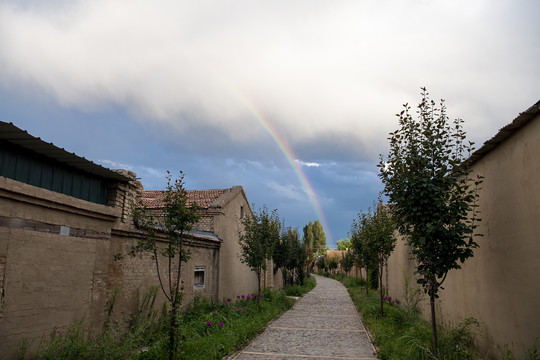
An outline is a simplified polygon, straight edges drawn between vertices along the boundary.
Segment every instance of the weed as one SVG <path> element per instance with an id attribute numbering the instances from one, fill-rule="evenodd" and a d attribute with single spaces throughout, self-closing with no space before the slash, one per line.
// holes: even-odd
<path id="1" fill-rule="evenodd" d="M 536 338 L 535 341 L 534 345 L 529 348 L 524 355 L 524 360 L 540 360 L 540 354 L 537 346 L 538 338 Z M 508 344 L 506 344 L 505 347 L 506 352 L 503 355 L 505 360 L 516 360 L 517 358 L 511 350 Z"/>

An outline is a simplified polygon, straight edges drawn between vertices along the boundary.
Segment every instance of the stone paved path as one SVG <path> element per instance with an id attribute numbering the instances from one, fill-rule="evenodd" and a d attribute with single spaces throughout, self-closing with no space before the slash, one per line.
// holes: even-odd
<path id="1" fill-rule="evenodd" d="M 294 307 L 275 321 L 258 337 L 248 346 L 234 357 L 235 360 L 258 360 L 267 359 L 304 360 L 308 359 L 327 360 L 331 359 L 350 360 L 369 360 L 376 359 L 374 354 L 375 350 L 368 336 L 354 305 L 345 287 L 338 281 L 316 275 L 317 284 L 316 288 L 297 301 Z"/>

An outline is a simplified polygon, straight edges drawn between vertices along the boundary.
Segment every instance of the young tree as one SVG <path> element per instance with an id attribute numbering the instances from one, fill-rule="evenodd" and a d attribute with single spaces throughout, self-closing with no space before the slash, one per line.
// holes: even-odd
<path id="1" fill-rule="evenodd" d="M 171 306 L 169 329 L 169 359 L 172 360 L 175 356 L 178 343 L 177 339 L 178 329 L 178 314 L 183 294 L 180 281 L 183 262 L 187 262 L 190 257 L 190 251 L 184 244 L 187 240 L 186 234 L 191 230 L 193 225 L 198 221 L 200 217 L 197 212 L 200 208 L 194 203 L 188 204 L 187 193 L 184 187 L 184 174 L 180 171 L 179 178 L 173 180 L 171 174 L 167 171 L 167 188 L 164 192 L 163 207 L 158 213 L 151 212 L 145 205 L 140 194 L 132 205 L 131 214 L 134 224 L 142 230 L 144 235 L 131 250 L 131 254 L 135 255 L 142 252 L 150 252 L 151 256 L 154 261 L 161 289 Z M 166 262 L 166 277 L 162 275 L 162 265 L 160 265 L 160 257 L 164 257 Z M 164 243 L 158 239 L 159 232 L 165 235 Z"/>
<path id="2" fill-rule="evenodd" d="M 333 257 L 328 260 L 328 266 L 329 270 L 335 274 L 337 269 L 338 269 L 339 263 L 338 259 L 334 257 Z"/>
<path id="3" fill-rule="evenodd" d="M 426 88 L 422 88 L 422 99 L 417 109 L 418 117 L 415 121 L 410 113 L 410 107 L 407 103 L 398 115 L 400 128 L 389 135 L 390 151 L 386 160 L 381 156 L 379 175 L 384 185 L 384 193 L 388 196 L 394 218 L 399 231 L 406 239 L 417 264 L 418 281 L 430 298 L 433 339 L 433 354 L 438 357 L 435 311 L 435 300 L 450 269 L 459 269 L 461 263 L 473 255 L 473 251 L 478 245 L 474 240 L 477 217 L 476 204 L 478 196 L 477 190 L 482 180 L 478 175 L 473 181 L 468 158 L 473 149 L 473 142 L 465 143 L 466 135 L 462 127 L 463 121 L 459 118 L 450 123 L 443 100 L 438 107 L 430 98 Z"/>
<path id="4" fill-rule="evenodd" d="M 292 275 L 291 278 L 290 285 L 292 285 L 296 282 L 303 282 L 304 270 L 304 266 L 306 259 L 307 254 L 304 248 L 299 239 L 298 231 L 295 229 L 288 235 L 290 242 L 290 255 L 289 260 L 286 267 Z"/>
<path id="5" fill-rule="evenodd" d="M 370 225 L 372 228 L 372 235 L 371 244 L 373 253 L 377 256 L 380 297 L 380 303 L 381 317 L 384 316 L 383 303 L 383 285 L 382 283 L 384 267 L 386 264 L 388 259 L 395 247 L 396 239 L 394 236 L 395 227 L 388 207 L 382 203 L 381 198 L 371 216 Z"/>
<path id="6" fill-rule="evenodd" d="M 369 293 L 369 285 L 370 283 L 369 270 L 377 267 L 377 256 L 372 245 L 373 231 L 371 220 L 371 213 L 362 212 L 358 214 L 358 218 L 353 220 L 350 235 L 352 249 L 358 261 L 366 270 L 366 297 Z"/>
<path id="7" fill-rule="evenodd" d="M 277 214 L 277 210 L 273 210 L 270 214 L 265 206 L 258 211 L 241 219 L 243 227 L 239 232 L 239 243 L 241 247 L 241 261 L 250 267 L 250 269 L 256 273 L 258 281 L 258 293 L 260 296 L 261 286 L 261 279 L 263 271 L 267 269 L 267 260 L 271 259 L 273 254 L 275 245 L 279 243 L 280 235 L 280 222 Z"/>
<path id="8" fill-rule="evenodd" d="M 275 247 L 273 255 L 274 269 L 275 274 L 279 268 L 282 270 L 283 284 L 285 287 L 287 283 L 287 277 L 289 269 L 291 270 L 296 269 L 298 241 L 298 233 L 297 229 L 292 229 L 291 227 L 287 227 L 281 235 L 280 241 Z"/>
<path id="9" fill-rule="evenodd" d="M 311 249 L 304 246 L 299 242 L 297 242 L 296 255 L 296 262 L 297 266 L 295 270 L 297 275 L 296 282 L 298 284 L 303 285 L 306 277 L 310 275 L 311 268 L 313 261 L 313 254 L 311 251 Z"/>
<path id="10" fill-rule="evenodd" d="M 316 261 L 316 264 L 318 268 L 319 271 L 327 272 L 328 265 L 326 255 L 322 255 L 321 257 L 320 255 Z"/>
<path id="11" fill-rule="evenodd" d="M 347 251 L 341 260 L 341 264 L 342 268 L 345 272 L 348 277 L 349 273 L 354 265 L 354 257 L 351 251 Z"/>

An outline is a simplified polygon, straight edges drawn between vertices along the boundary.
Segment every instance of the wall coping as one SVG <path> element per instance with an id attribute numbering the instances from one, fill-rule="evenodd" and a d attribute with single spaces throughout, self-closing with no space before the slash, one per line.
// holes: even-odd
<path id="1" fill-rule="evenodd" d="M 97 204 L 56 192 L 20 182 L 15 180 L 0 176 L 0 198 L 6 198 L 17 201 L 47 208 L 85 216 L 101 220 L 114 221 L 121 216 L 121 209 L 109 206 Z"/>

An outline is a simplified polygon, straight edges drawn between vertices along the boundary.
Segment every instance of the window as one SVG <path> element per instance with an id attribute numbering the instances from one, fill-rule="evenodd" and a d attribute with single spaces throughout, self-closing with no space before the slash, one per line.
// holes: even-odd
<path id="1" fill-rule="evenodd" d="M 194 276 L 194 288 L 197 289 L 203 289 L 205 286 L 205 267 L 195 267 Z"/>
<path id="2" fill-rule="evenodd" d="M 242 205 L 240 208 L 240 219 L 243 219 L 244 217 L 244 208 Z"/>

